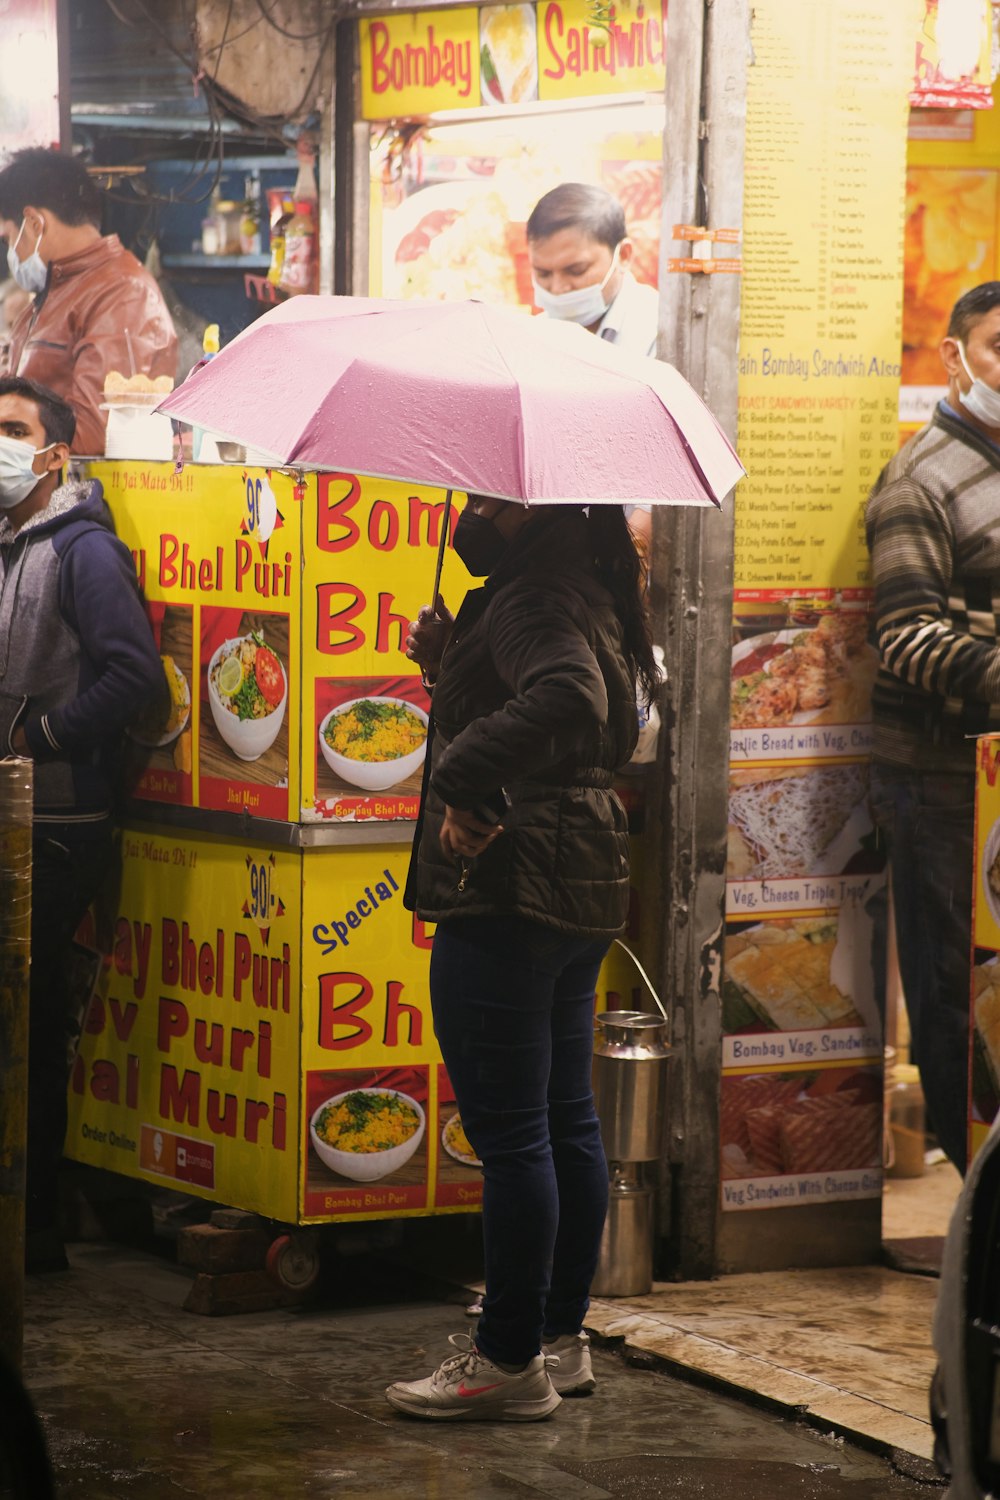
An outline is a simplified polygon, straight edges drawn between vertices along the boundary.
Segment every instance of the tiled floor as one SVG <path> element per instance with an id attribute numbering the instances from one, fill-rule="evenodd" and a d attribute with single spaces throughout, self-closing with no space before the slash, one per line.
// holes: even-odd
<path id="1" fill-rule="evenodd" d="M 874 1266 L 839 1270 L 797 1271 L 730 1276 L 711 1283 L 657 1284 L 647 1297 L 594 1301 L 587 1325 L 601 1335 L 624 1338 L 629 1347 L 650 1352 L 676 1366 L 800 1412 L 811 1420 L 884 1447 L 898 1448 L 923 1458 L 931 1457 L 931 1433 L 927 1417 L 927 1390 L 934 1363 L 929 1330 L 938 1285 L 934 1279 Z M 918 1179 L 889 1181 L 884 1204 L 885 1237 L 903 1239 L 944 1233 L 959 1189 L 959 1176 L 949 1164 L 943 1162 Z"/>

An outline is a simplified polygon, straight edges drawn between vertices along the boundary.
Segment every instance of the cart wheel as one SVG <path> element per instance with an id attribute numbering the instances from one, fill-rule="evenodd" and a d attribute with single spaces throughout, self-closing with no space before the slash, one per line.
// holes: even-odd
<path id="1" fill-rule="evenodd" d="M 270 1277 L 284 1290 L 304 1294 L 310 1290 L 318 1279 L 320 1268 L 319 1247 L 315 1235 L 285 1233 L 273 1240 L 266 1253 L 265 1268 Z"/>

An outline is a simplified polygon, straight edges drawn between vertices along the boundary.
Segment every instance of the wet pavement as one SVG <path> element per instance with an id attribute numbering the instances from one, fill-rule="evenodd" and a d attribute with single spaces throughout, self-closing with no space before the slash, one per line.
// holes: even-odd
<path id="1" fill-rule="evenodd" d="M 28 1280 L 25 1377 L 48 1437 L 60 1500 L 170 1500 L 174 1497 L 392 1499 L 397 1500 L 494 1500 L 545 1495 L 555 1500 L 596 1500 L 617 1496 L 725 1500 L 929 1500 L 941 1489 L 895 1471 L 891 1462 L 797 1423 L 625 1360 L 611 1348 L 594 1351 L 598 1388 L 592 1397 L 565 1401 L 549 1421 L 533 1424 L 423 1424 L 392 1413 L 381 1393 L 388 1380 L 427 1373 L 448 1351 L 447 1334 L 470 1329 L 462 1293 L 446 1281 L 417 1272 L 372 1250 L 361 1240 L 361 1255 L 339 1256 L 328 1266 L 320 1298 L 304 1307 L 210 1320 L 181 1310 L 191 1276 L 164 1257 L 109 1245 L 73 1246 L 70 1271 Z"/>

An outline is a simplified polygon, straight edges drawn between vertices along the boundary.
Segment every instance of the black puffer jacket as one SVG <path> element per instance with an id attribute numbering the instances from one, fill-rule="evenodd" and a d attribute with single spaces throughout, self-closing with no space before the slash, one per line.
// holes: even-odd
<path id="1" fill-rule="evenodd" d="M 467 916 L 516 914 L 563 931 L 613 935 L 623 930 L 627 915 L 629 864 L 626 814 L 611 786 L 612 775 L 630 757 L 638 735 L 634 675 L 623 654 L 622 631 L 609 593 L 596 576 L 583 511 L 567 508 L 542 513 L 521 532 L 483 588 L 469 592 L 458 615 L 433 693 L 433 735 L 406 901 L 427 921 Z M 466 811 L 483 805 L 501 809 L 504 832 L 476 860 L 451 861 L 439 841 L 445 803 Z"/>

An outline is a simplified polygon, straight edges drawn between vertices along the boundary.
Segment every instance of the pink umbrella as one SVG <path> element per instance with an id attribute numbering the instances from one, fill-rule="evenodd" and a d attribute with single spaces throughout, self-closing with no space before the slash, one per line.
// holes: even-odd
<path id="1" fill-rule="evenodd" d="M 528 502 L 718 504 L 744 472 L 724 433 L 694 391 L 670 365 L 626 356 L 581 329 L 477 302 L 405 302 L 360 298 L 303 296 L 287 301 L 258 320 L 160 404 L 159 410 L 224 438 L 255 447 L 278 463 L 332 468 Z"/>

